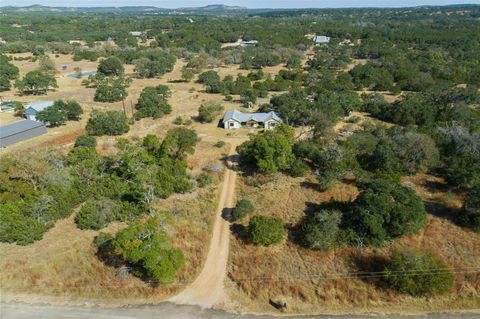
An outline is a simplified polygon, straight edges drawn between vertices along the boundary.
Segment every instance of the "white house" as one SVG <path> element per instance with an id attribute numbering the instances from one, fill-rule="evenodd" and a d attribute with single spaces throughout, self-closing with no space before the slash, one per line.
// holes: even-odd
<path id="1" fill-rule="evenodd" d="M 241 126 L 256 128 L 262 126 L 266 129 L 270 129 L 275 128 L 278 124 L 282 122 L 281 118 L 273 111 L 266 113 L 243 113 L 237 110 L 233 110 L 226 113 L 223 119 L 223 124 L 225 129 L 237 129 L 243 127 Z"/>
<path id="2" fill-rule="evenodd" d="M 313 39 L 313 40 L 316 46 L 317 45 L 324 44 L 328 44 L 330 41 L 330 37 L 326 36 L 320 36 L 316 35 Z"/>
<path id="3" fill-rule="evenodd" d="M 258 42 L 257 40 L 251 40 L 245 41 L 247 40 L 241 40 L 240 45 L 241 46 L 243 47 L 248 46 L 255 46 L 259 43 Z"/>
<path id="4" fill-rule="evenodd" d="M 136 37 L 140 37 L 142 34 L 142 32 L 140 31 L 133 31 L 129 32 L 130 35 Z"/>
<path id="5" fill-rule="evenodd" d="M 36 121 L 36 117 L 37 113 L 54 104 L 54 101 L 39 101 L 35 102 L 32 102 L 28 104 L 25 108 L 25 112 L 28 119 L 31 120 Z"/>

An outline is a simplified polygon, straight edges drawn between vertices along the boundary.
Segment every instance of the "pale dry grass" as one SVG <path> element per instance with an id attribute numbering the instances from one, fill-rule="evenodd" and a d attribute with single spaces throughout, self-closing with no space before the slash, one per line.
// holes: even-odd
<path id="1" fill-rule="evenodd" d="M 454 290 L 451 295 L 427 298 L 415 298 L 395 293 L 377 280 L 366 281 L 354 276 L 350 278 L 338 278 L 338 274 L 365 271 L 365 262 L 379 260 L 376 267 L 381 266 L 381 261 L 386 259 L 391 251 L 400 248 L 417 248 L 434 250 L 451 268 L 480 267 L 480 256 L 478 250 L 480 246 L 480 235 L 454 225 L 448 218 L 429 214 L 427 225 L 417 234 L 402 238 L 382 248 L 368 248 L 340 247 L 326 251 L 315 251 L 304 248 L 296 244 L 294 239 L 295 227 L 305 215 L 305 211 L 318 211 L 318 204 L 326 203 L 332 198 L 343 200 L 355 199 L 357 189 L 351 184 L 338 184 L 327 192 L 321 192 L 315 189 L 315 181 L 310 182 L 279 175 L 275 180 L 264 185 L 260 189 L 246 185 L 240 178 L 238 184 L 238 197 L 247 197 L 255 203 L 256 214 L 282 217 L 289 232 L 289 239 L 273 247 L 258 247 L 251 244 L 242 237 L 242 227 L 235 226 L 236 231 L 232 237 L 229 265 L 229 291 L 232 300 L 236 300 L 241 308 L 256 312 L 277 312 L 269 303 L 269 298 L 285 300 L 288 304 L 287 313 L 383 312 L 409 312 L 442 311 L 464 309 L 478 309 L 480 302 L 480 274 L 455 274 L 456 282 Z M 461 205 L 461 198 L 455 195 L 446 196 L 441 186 L 443 181 L 428 175 L 408 177 L 404 182 L 413 185 L 423 200 L 432 200 L 451 213 L 457 211 Z M 427 205 L 428 212 L 432 212 L 432 207 Z M 248 224 L 248 218 L 242 224 Z"/>

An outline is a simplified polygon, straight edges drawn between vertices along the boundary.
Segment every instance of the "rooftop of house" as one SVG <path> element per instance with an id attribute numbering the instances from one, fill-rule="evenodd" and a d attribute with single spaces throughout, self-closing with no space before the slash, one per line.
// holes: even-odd
<path id="1" fill-rule="evenodd" d="M 317 36 L 319 35 L 315 36 L 313 40 L 314 40 L 315 43 L 328 43 L 330 41 L 330 37 L 326 36 Z"/>
<path id="2" fill-rule="evenodd" d="M 27 120 L 24 120 L 9 124 L 4 126 L 0 126 L 0 138 L 4 138 L 10 136 L 26 131 L 30 130 L 35 128 L 44 126 L 44 123 L 30 120 L 26 119 Z"/>
<path id="3" fill-rule="evenodd" d="M 227 122 L 229 120 L 234 120 L 238 122 L 242 123 L 250 121 L 262 122 L 266 122 L 270 120 L 281 121 L 281 119 L 278 115 L 278 114 L 272 111 L 267 113 L 243 113 L 235 109 L 226 113 L 223 119 L 223 123 Z"/>
<path id="4" fill-rule="evenodd" d="M 32 102 L 26 105 L 25 109 L 27 109 L 31 108 L 36 111 L 38 112 L 41 111 L 46 108 L 53 105 L 54 103 L 54 101 L 35 101 L 37 102 Z"/>

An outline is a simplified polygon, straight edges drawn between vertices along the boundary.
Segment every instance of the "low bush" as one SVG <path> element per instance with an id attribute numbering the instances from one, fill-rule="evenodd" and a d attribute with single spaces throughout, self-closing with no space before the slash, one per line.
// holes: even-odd
<path id="1" fill-rule="evenodd" d="M 297 160 L 293 161 L 288 171 L 289 174 L 294 177 L 302 177 L 306 175 L 310 170 L 310 169 L 307 163 L 304 161 L 300 159 L 295 159 Z"/>
<path id="2" fill-rule="evenodd" d="M 122 208 L 121 204 L 113 200 L 109 199 L 102 199 L 98 200 L 90 200 L 85 203 L 75 217 L 75 221 L 77 225 L 80 229 L 89 229 L 98 230 L 103 228 L 116 219 L 116 216 Z"/>
<path id="3" fill-rule="evenodd" d="M 224 109 L 223 105 L 220 104 L 215 102 L 209 102 L 202 104 L 199 108 L 199 113 L 198 118 L 200 122 L 205 123 L 210 123 L 214 121 L 216 117 L 220 115 L 223 111 Z"/>
<path id="4" fill-rule="evenodd" d="M 254 216 L 250 221 L 248 228 L 249 237 L 252 243 L 259 245 L 267 246 L 278 243 L 285 237 L 286 233 L 282 219 L 276 217 L 260 216 Z"/>
<path id="5" fill-rule="evenodd" d="M 161 222 L 156 218 L 152 218 L 145 222 L 138 221 L 129 226 L 118 233 L 113 241 L 113 246 L 116 253 L 133 266 L 133 273 L 138 276 L 145 278 L 150 278 L 161 284 L 166 284 L 174 281 L 177 273 L 184 265 L 184 256 L 181 250 L 176 248 L 172 247 L 170 239 L 166 231 L 162 229 Z"/>
<path id="6" fill-rule="evenodd" d="M 97 144 L 95 136 L 83 135 L 78 137 L 77 136 L 74 147 L 86 147 L 95 148 Z"/>
<path id="7" fill-rule="evenodd" d="M 306 220 L 300 227 L 301 239 L 301 243 L 306 247 L 319 250 L 332 248 L 334 246 L 338 243 L 340 233 L 341 213 L 335 210 L 322 210 Z"/>
<path id="8" fill-rule="evenodd" d="M 89 135 L 101 136 L 102 135 L 120 135 L 129 131 L 129 127 L 127 118 L 123 112 L 117 111 L 107 111 L 103 112 L 95 110 L 93 110 L 89 119 L 86 126 L 86 130 Z"/>
<path id="9" fill-rule="evenodd" d="M 232 211 L 231 217 L 232 221 L 237 221 L 254 212 L 255 209 L 253 204 L 247 199 L 242 199 L 237 202 L 237 203 L 235 207 Z"/>
<path id="10" fill-rule="evenodd" d="M 196 179 L 197 183 L 198 186 L 202 188 L 212 183 L 213 179 L 213 178 L 210 174 L 206 173 L 202 173 L 198 175 Z"/>
<path id="11" fill-rule="evenodd" d="M 426 253 L 410 250 L 407 250 L 393 253 L 391 257 L 391 262 L 386 266 L 385 273 L 385 279 L 390 285 L 394 289 L 400 292 L 407 293 L 415 296 L 443 294 L 449 292 L 453 286 L 454 280 L 453 274 L 442 261 L 431 252 Z"/>

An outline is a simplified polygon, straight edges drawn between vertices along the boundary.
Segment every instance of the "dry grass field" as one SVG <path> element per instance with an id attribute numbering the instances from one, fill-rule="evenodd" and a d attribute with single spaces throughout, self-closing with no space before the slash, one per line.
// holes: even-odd
<path id="1" fill-rule="evenodd" d="M 133 276 L 122 279 L 117 274 L 117 270 L 101 261 L 96 255 L 96 249 L 92 242 L 98 231 L 82 231 L 76 228 L 73 217 L 58 222 L 40 241 L 25 247 L 9 244 L 0 244 L 0 282 L 2 299 L 6 300 L 18 298 L 23 295 L 28 296 L 25 300 L 31 301 L 40 296 L 42 301 L 49 298 L 78 303 L 92 301 L 99 303 L 139 303 L 158 302 L 178 291 L 194 279 L 200 270 L 206 254 L 223 173 L 214 173 L 214 181 L 211 186 L 183 195 L 174 195 L 166 200 L 157 200 L 154 205 L 158 210 L 174 211 L 175 224 L 172 234 L 173 243 L 185 252 L 186 262 L 175 284 L 163 287 L 153 287 Z M 93 101 L 94 89 L 82 87 L 80 79 L 65 77 L 79 66 L 83 72 L 96 70 L 97 62 L 80 61 L 75 63 L 70 55 L 50 56 L 59 71 L 56 75 L 59 88 L 44 95 L 34 96 L 20 96 L 14 91 L 4 92 L 2 98 L 27 102 L 41 100 L 72 99 L 80 103 L 85 112 L 80 122 L 68 122 L 62 126 L 48 129 L 48 134 L 0 149 L 0 156 L 22 153 L 28 156 L 34 152 L 54 149 L 65 153 L 72 147 L 76 137 L 84 133 L 84 127 L 92 109 L 123 110 L 122 103 L 99 103 Z M 168 85 L 173 93 L 169 101 L 172 106 L 172 113 L 160 119 L 143 119 L 132 125 L 125 137 L 133 139 L 141 138 L 148 134 L 156 134 L 162 137 L 171 128 L 175 127 L 173 121 L 178 115 L 187 120 L 197 117 L 199 104 L 209 101 L 221 101 L 227 110 L 241 107 L 239 102 L 224 102 L 222 96 L 204 93 L 202 85 L 196 83 L 174 82 L 181 79 L 181 69 L 185 62 L 178 61 L 173 71 L 160 78 L 152 79 L 134 79 L 128 90 L 129 95 L 125 102 L 127 115 L 131 116 L 131 106 L 135 104 L 142 89 L 147 86 Z M 188 173 L 195 177 L 209 164 L 221 162 L 230 148 L 229 142 L 243 141 L 251 130 L 246 129 L 228 133 L 215 123 L 201 124 L 193 120 L 190 127 L 196 130 L 201 139 L 194 153 L 188 157 Z M 112 152 L 117 137 L 98 137 L 97 150 L 104 155 Z M 12 61 L 20 70 L 21 76 L 38 67 L 37 62 L 26 61 Z M 215 69 L 223 76 L 249 72 L 233 66 Z M 1 125 L 17 121 L 12 112 L 0 113 Z M 114 224 L 103 230 L 113 233 L 126 225 Z M 275 74 L 281 67 L 268 68 L 267 73 Z M 218 148 L 213 145 L 221 140 L 226 142 L 225 146 Z M 126 73 L 133 76 L 133 67 L 126 65 Z M 62 71 L 63 64 L 69 67 L 66 71 Z M 14 56 L 23 58 L 27 55 L 20 54 Z"/>
<path id="2" fill-rule="evenodd" d="M 441 179 L 427 175 L 417 175 L 403 179 L 403 183 L 415 189 L 425 202 L 429 214 L 427 223 L 419 233 L 399 239 L 382 248 L 365 248 L 341 247 L 327 251 L 313 251 L 297 245 L 294 236 L 295 228 L 307 212 L 316 211 L 320 205 L 333 198 L 339 200 L 350 200 L 356 197 L 357 191 L 354 185 L 342 183 L 325 192 L 315 189 L 315 178 L 299 179 L 283 176 L 278 176 L 259 187 L 250 186 L 245 177 L 237 179 L 238 198 L 249 198 L 255 204 L 256 214 L 282 217 L 289 232 L 289 239 L 273 247 L 259 247 L 248 243 L 244 236 L 246 221 L 241 225 L 234 225 L 231 245 L 228 286 L 232 300 L 238 301 L 238 306 L 254 312 L 279 312 L 268 303 L 270 299 L 287 301 L 287 313 L 390 312 L 409 313 L 435 311 L 448 311 L 464 309 L 478 309 L 480 305 L 480 274 L 456 273 L 454 294 L 429 298 L 415 298 L 398 294 L 390 290 L 377 279 L 364 280 L 357 277 L 354 273 L 379 268 L 392 250 L 403 248 L 413 248 L 430 249 L 441 257 L 451 268 L 480 268 L 480 235 L 454 225 L 449 218 L 457 212 L 463 203 L 461 194 L 445 193 L 445 185 Z"/>

